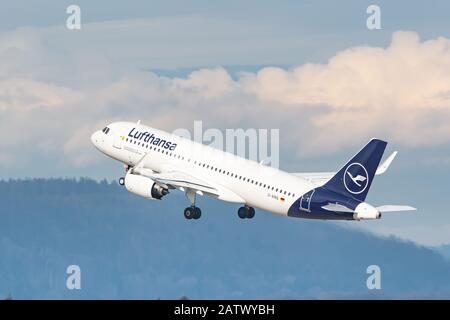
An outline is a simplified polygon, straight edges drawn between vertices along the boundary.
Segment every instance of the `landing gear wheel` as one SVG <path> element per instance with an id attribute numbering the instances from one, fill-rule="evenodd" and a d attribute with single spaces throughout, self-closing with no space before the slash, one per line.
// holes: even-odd
<path id="1" fill-rule="evenodd" d="M 255 216 L 255 212 L 254 208 L 245 206 L 246 207 L 240 207 L 238 210 L 238 214 L 239 218 L 244 219 L 249 218 L 247 219 L 251 219 Z"/>
<path id="2" fill-rule="evenodd" d="M 189 207 L 184 210 L 184 215 L 186 219 L 194 219 L 196 220 L 200 218 L 201 216 L 201 212 L 200 208 L 193 206 Z"/>
<path id="3" fill-rule="evenodd" d="M 185 218 L 189 220 L 190 219 L 192 219 L 195 215 L 195 211 L 193 207 L 189 207 L 184 210 L 184 214 Z"/>
<path id="4" fill-rule="evenodd" d="M 125 183 L 125 179 L 126 178 L 122 177 L 120 178 L 119 179 L 119 185 L 123 186 Z"/>
<path id="5" fill-rule="evenodd" d="M 201 217 L 201 212 L 200 208 L 196 207 L 194 207 L 194 211 L 195 213 L 193 217 L 193 219 L 197 220 L 198 219 Z"/>
<path id="6" fill-rule="evenodd" d="M 243 219 L 247 218 L 247 208 L 245 207 L 240 207 L 238 210 L 238 214 L 239 218 Z"/>
<path id="7" fill-rule="evenodd" d="M 255 215 L 255 209 L 251 207 L 249 207 L 248 210 L 247 217 L 248 219 L 252 219 Z"/>

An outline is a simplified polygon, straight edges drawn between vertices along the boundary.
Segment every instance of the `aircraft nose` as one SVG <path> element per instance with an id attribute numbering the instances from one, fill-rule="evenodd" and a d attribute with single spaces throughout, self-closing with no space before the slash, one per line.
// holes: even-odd
<path id="1" fill-rule="evenodd" d="M 91 141 L 94 146 L 98 148 L 101 142 L 101 137 L 100 139 L 101 134 L 100 131 L 98 131 L 94 132 L 91 136 Z"/>

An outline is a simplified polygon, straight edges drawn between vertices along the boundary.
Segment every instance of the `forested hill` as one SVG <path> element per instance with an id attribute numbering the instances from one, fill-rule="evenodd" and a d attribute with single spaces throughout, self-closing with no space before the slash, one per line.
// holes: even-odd
<path id="1" fill-rule="evenodd" d="M 450 298 L 450 264 L 432 250 L 392 238 L 380 238 L 373 235 L 352 230 L 340 223 L 284 218 L 258 211 L 254 220 L 240 220 L 235 212 L 238 206 L 200 198 L 203 215 L 199 221 L 185 220 L 182 213 L 188 202 L 180 192 L 174 192 L 161 201 L 149 201 L 130 194 L 115 183 L 97 182 L 87 179 L 36 179 L 38 180 L 0 181 L 0 297 L 25 298 L 146 298 L 150 299 L 187 297 L 192 298 L 415 298 Z M 67 290 L 66 285 L 66 267 L 77 264 L 81 269 L 81 290 Z M 366 286 L 366 270 L 369 265 L 378 265 L 381 269 L 381 290 L 368 290 Z"/>

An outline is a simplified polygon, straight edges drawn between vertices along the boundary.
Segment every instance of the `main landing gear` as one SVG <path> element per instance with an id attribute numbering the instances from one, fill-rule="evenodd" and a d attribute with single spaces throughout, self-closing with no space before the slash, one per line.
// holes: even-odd
<path id="1" fill-rule="evenodd" d="M 195 190 L 189 189 L 186 192 L 186 196 L 189 200 L 191 202 L 191 206 L 186 208 L 184 211 L 184 217 L 189 220 L 192 219 L 198 220 L 201 216 L 201 209 L 195 206 L 197 192 Z"/>
<path id="2" fill-rule="evenodd" d="M 238 210 L 238 214 L 239 218 L 244 219 L 252 219 L 255 215 L 255 209 L 251 207 L 247 206 L 243 206 L 245 207 L 240 207 Z"/>
<path id="3" fill-rule="evenodd" d="M 186 219 L 194 219 L 196 220 L 200 218 L 201 216 L 201 209 L 197 207 L 193 206 L 189 206 L 191 207 L 187 207 L 184 211 L 184 215 Z"/>

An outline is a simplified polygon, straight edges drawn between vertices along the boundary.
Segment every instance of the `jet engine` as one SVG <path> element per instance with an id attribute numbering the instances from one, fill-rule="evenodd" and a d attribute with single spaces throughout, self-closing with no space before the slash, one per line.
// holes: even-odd
<path id="1" fill-rule="evenodd" d="M 135 194 L 143 197 L 149 199 L 156 200 L 154 199 L 160 200 L 164 196 L 170 192 L 165 188 L 157 184 L 151 179 L 147 177 L 128 173 L 125 177 L 125 186 L 128 191 Z"/>

